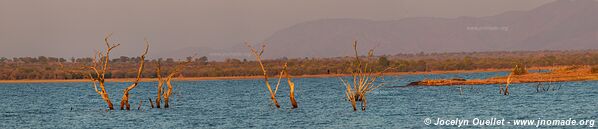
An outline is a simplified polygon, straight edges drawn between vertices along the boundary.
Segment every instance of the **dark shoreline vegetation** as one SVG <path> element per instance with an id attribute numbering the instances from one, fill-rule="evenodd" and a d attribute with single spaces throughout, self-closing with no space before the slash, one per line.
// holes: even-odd
<path id="1" fill-rule="evenodd" d="M 518 51 L 510 52 L 506 51 L 488 52 L 466 52 L 401 54 L 376 56 L 371 60 L 366 61 L 375 64 L 372 69 L 380 71 L 387 67 L 394 67 L 386 72 L 417 72 L 492 69 L 504 69 L 511 68 L 518 64 L 527 67 L 565 66 L 576 65 L 598 65 L 598 50 L 552 50 L 550 51 Z M 40 56 L 37 57 L 0 58 L 0 80 L 29 80 L 52 79 L 62 80 L 67 79 L 85 79 L 89 71 L 83 69 L 92 63 L 93 58 L 72 58 L 68 59 L 62 58 Z M 246 76 L 257 76 L 262 75 L 262 71 L 257 67 L 257 61 L 245 59 L 227 59 L 223 61 L 210 61 L 206 56 L 197 58 L 188 57 L 184 60 L 176 60 L 172 58 L 146 60 L 148 69 L 143 72 L 143 77 L 156 78 L 156 62 L 161 61 L 164 68 L 162 72 L 166 74 L 173 70 L 174 66 L 182 62 L 191 61 L 179 76 L 190 77 L 223 77 Z M 284 58 L 263 60 L 264 65 L 271 69 L 267 74 L 272 75 L 277 75 L 284 63 L 288 61 L 288 70 L 293 76 L 306 75 L 339 74 L 351 74 L 351 70 L 346 69 L 351 66 L 352 57 L 321 58 L 300 58 L 290 59 Z M 140 57 L 129 57 L 121 56 L 111 59 L 111 71 L 106 74 L 106 78 L 135 78 Z"/>

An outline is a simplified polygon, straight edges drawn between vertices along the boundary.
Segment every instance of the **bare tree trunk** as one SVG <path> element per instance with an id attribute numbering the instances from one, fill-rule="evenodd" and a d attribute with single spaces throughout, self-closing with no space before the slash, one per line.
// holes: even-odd
<path id="1" fill-rule="evenodd" d="M 114 110 L 113 105 L 108 96 L 105 92 L 104 94 L 102 94 L 103 101 L 104 100 L 107 104 L 107 105 L 110 110 Z"/>
<path id="2" fill-rule="evenodd" d="M 156 74 L 157 74 L 158 82 L 156 102 L 156 106 L 157 108 L 161 108 L 161 104 L 160 104 L 163 92 L 163 87 L 164 81 L 161 75 L 161 65 L 159 61 L 158 60 Z"/>
<path id="3" fill-rule="evenodd" d="M 148 97 L 151 107 L 152 108 L 154 108 L 154 105 L 152 99 Z"/>
<path id="4" fill-rule="evenodd" d="M 270 97 L 272 101 L 277 108 L 280 108 L 280 106 L 276 99 L 276 92 L 278 88 L 279 85 L 276 85 L 276 90 L 273 91 L 270 84 L 268 80 L 268 73 L 264 66 L 262 62 L 261 57 L 264 51 L 265 45 L 263 45 L 261 50 L 259 51 L 258 51 L 252 47 L 252 46 L 247 43 L 245 44 L 250 48 L 252 53 L 255 57 L 260 66 L 261 69 L 263 73 L 264 81 L 265 84 L 270 94 Z M 282 72 L 281 75 L 279 77 L 279 82 L 280 82 L 280 77 L 282 76 Z"/>
<path id="5" fill-rule="evenodd" d="M 363 97 L 362 102 L 362 111 L 365 111 L 367 106 L 367 100 L 365 94 L 361 97 Z"/>
<path id="6" fill-rule="evenodd" d="M 86 67 L 90 69 L 91 69 L 93 73 L 89 73 L 88 75 L 91 80 L 92 80 L 94 88 L 96 93 L 98 93 L 107 104 L 109 109 L 113 111 L 113 105 L 109 98 L 109 97 L 105 88 L 105 75 L 109 69 L 109 55 L 111 51 L 111 50 L 120 45 L 121 44 L 116 44 L 110 45 L 109 40 L 111 34 L 108 34 L 104 39 L 106 46 L 106 51 L 107 52 L 103 53 L 99 51 L 94 55 L 94 60 L 93 58 L 92 66 Z M 101 90 L 98 90 L 97 85 L 98 82 Z"/>
<path id="7" fill-rule="evenodd" d="M 164 98 L 164 108 L 169 108 L 169 99 L 172 94 L 173 87 L 171 83 L 172 78 L 174 77 L 177 71 L 176 72 L 176 68 L 175 71 L 172 72 L 168 77 L 166 81 L 167 87 L 168 87 L 166 92 L 165 92 L 163 96 Z"/>
<path id="8" fill-rule="evenodd" d="M 158 87 L 158 94 L 156 100 L 156 106 L 157 108 L 161 108 L 161 100 L 162 88 L 163 82 L 158 82 L 160 83 Z"/>
<path id="9" fill-rule="evenodd" d="M 269 78 L 267 74 L 267 72 L 264 67 L 262 63 L 260 62 L 262 61 L 259 61 L 262 69 L 263 71 L 264 77 L 264 81 L 270 93 L 270 96 L 272 101 L 277 108 L 280 108 L 280 106 L 275 96 L 276 96 L 276 92 L 278 88 L 278 84 L 276 87 L 276 90 L 273 91 L 269 83 L 268 78 Z M 280 78 L 279 79 L 280 81 Z"/>
<path id="10" fill-rule="evenodd" d="M 100 94 L 103 100 L 107 103 L 108 107 L 110 110 L 114 110 L 113 105 L 103 85 L 104 85 L 104 82 L 101 82 L 100 84 L 102 88 L 101 87 L 102 91 Z"/>
<path id="11" fill-rule="evenodd" d="M 142 75 L 143 70 L 145 61 L 145 56 L 147 53 L 149 48 L 149 44 L 146 39 L 145 44 L 146 42 L 146 47 L 140 58 L 140 61 L 139 68 L 137 73 L 137 77 L 134 83 L 125 89 L 124 88 L 120 109 L 123 110 L 124 110 L 123 106 L 126 106 L 126 110 L 130 110 L 130 105 L 128 100 L 129 98 L 129 91 L 130 91 L 136 87 L 137 87 Z"/>
<path id="12" fill-rule="evenodd" d="M 518 66 L 516 65 L 515 69 L 509 74 L 506 81 L 507 81 L 505 85 L 505 87 L 504 92 L 503 90 L 504 95 L 510 95 L 509 88 L 509 86 L 512 80 L 512 75 L 513 75 L 515 70 L 517 70 Z"/>
<path id="13" fill-rule="evenodd" d="M 273 94 L 271 94 L 270 98 L 271 96 L 271 99 L 277 108 L 280 108 L 280 106 L 278 102 L 277 101 L 277 100 Z"/>
<path id="14" fill-rule="evenodd" d="M 357 101 L 355 100 L 350 100 L 353 108 L 355 112 L 356 110 L 357 112 L 357 108 L 356 105 Z"/>
<path id="15" fill-rule="evenodd" d="M 166 96 L 164 99 L 164 105 L 165 103 L 164 108 L 169 108 L 169 100 Z"/>
<path id="16" fill-rule="evenodd" d="M 167 87 L 168 87 L 166 92 L 162 95 L 164 98 L 164 108 L 169 108 L 169 99 L 172 94 L 173 87 L 171 83 L 172 80 L 174 76 L 181 72 L 187 64 L 191 63 L 190 59 L 189 61 L 182 63 L 178 64 L 175 68 L 167 77 L 166 81 Z"/>
<path id="17" fill-rule="evenodd" d="M 164 108 L 169 108 L 169 98 L 171 95 L 173 87 L 172 88 L 171 81 L 171 77 L 169 76 L 166 83 L 167 83 L 168 88 L 166 92 L 165 91 L 163 98 L 164 96 Z"/>
<path id="18" fill-rule="evenodd" d="M 294 96 L 294 90 L 291 90 L 290 95 L 290 100 L 292 104 L 293 108 L 298 108 L 298 106 L 296 100 Z"/>
<path id="19" fill-rule="evenodd" d="M 292 81 L 292 79 L 287 69 L 288 67 L 287 63 L 285 63 L 283 68 L 283 72 L 284 72 L 287 79 L 287 82 L 289 86 L 290 90 L 290 95 L 289 95 L 292 106 L 292 108 L 298 108 L 298 107 L 295 97 L 294 91 L 295 85 Z"/>

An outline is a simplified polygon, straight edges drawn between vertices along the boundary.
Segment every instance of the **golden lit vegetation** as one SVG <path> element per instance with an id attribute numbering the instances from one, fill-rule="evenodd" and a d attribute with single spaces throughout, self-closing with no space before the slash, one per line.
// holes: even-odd
<path id="1" fill-rule="evenodd" d="M 523 75 L 528 73 L 528 72 L 525 66 L 516 65 L 512 72 L 512 74 L 517 75 Z"/>
<path id="2" fill-rule="evenodd" d="M 291 108 L 297 108 L 298 106 L 295 97 L 294 89 L 295 85 L 292 81 L 291 77 L 287 70 L 288 65 L 285 63 L 280 73 L 279 74 L 277 83 L 274 90 L 272 90 L 272 88 L 269 82 L 269 76 L 265 66 L 262 61 L 262 54 L 264 53 L 265 45 L 262 45 L 261 49 L 257 50 L 247 43 L 246 44 L 248 48 L 250 48 L 251 52 L 255 57 L 263 74 L 264 82 L 270 94 L 270 97 L 274 105 L 278 108 L 280 108 L 280 104 L 278 102 L 276 98 L 276 94 L 279 86 L 284 75 L 287 79 L 287 82 L 289 86 L 290 90 L 290 100 L 293 107 Z"/>
<path id="3" fill-rule="evenodd" d="M 509 76 L 495 77 L 486 79 L 464 80 L 443 79 L 429 80 L 424 80 L 416 82 L 412 82 L 410 85 L 429 86 L 439 86 L 462 85 L 481 85 L 498 84 L 502 84 L 525 83 L 551 82 L 581 81 L 598 80 L 598 74 L 591 73 L 591 66 L 570 66 L 568 67 L 563 67 L 552 69 L 551 72 L 546 72 L 530 73 L 522 75 L 512 75 L 509 80 Z"/>
<path id="4" fill-rule="evenodd" d="M 491 71 L 510 69 L 516 64 L 525 64 L 526 68 L 532 69 L 544 67 L 555 67 L 577 65 L 598 65 L 598 50 L 580 50 L 578 51 L 550 51 L 506 52 L 444 53 L 428 53 L 387 55 L 378 57 L 377 66 L 379 67 L 388 66 L 396 68 L 387 72 L 406 72 L 404 73 L 429 71 L 436 72 L 443 71 L 464 72 L 464 70 L 476 72 Z M 81 71 L 81 65 L 88 65 L 92 63 L 93 57 L 79 58 L 63 58 L 39 56 L 40 57 L 24 57 L 6 58 L 0 57 L 0 80 L 45 80 L 86 79 L 88 73 Z M 186 77 L 229 77 L 252 76 L 261 76 L 262 72 L 254 69 L 257 62 L 254 60 L 249 60 L 241 58 L 237 59 L 231 58 L 223 61 L 213 60 L 200 55 L 200 57 L 193 60 L 182 74 Z M 268 68 L 272 71 L 277 71 L 281 70 L 281 64 L 287 62 L 290 64 L 301 64 L 299 65 L 290 65 L 288 71 L 295 76 L 310 75 L 322 75 L 351 74 L 345 68 L 349 66 L 344 62 L 355 60 L 351 57 L 335 57 L 331 58 L 285 58 L 264 60 L 263 64 L 267 66 L 275 66 Z M 116 56 L 111 56 L 110 65 L 110 71 L 106 73 L 106 79 L 123 78 L 136 78 L 136 70 L 131 70 L 138 68 L 138 57 Z M 174 68 L 178 63 L 186 61 L 179 61 L 173 58 L 150 58 L 145 63 L 152 64 L 161 61 L 164 72 L 169 68 Z M 147 65 L 143 77 L 157 78 L 155 72 L 155 65 L 151 65 Z"/>
<path id="5" fill-rule="evenodd" d="M 382 76 L 384 71 L 388 70 L 390 68 L 387 68 L 383 71 L 377 72 L 373 71 L 372 66 L 369 62 L 373 54 L 373 49 L 369 51 L 366 61 L 362 61 L 358 53 L 357 46 L 357 41 L 355 41 L 353 46 L 355 53 L 355 59 L 352 63 L 352 67 L 349 67 L 351 74 L 352 80 L 345 80 L 340 78 L 342 82 L 346 88 L 346 92 L 345 92 L 347 99 L 351 104 L 354 111 L 357 111 L 357 103 L 361 101 L 361 110 L 365 112 L 367 105 L 367 94 L 383 85 L 383 83 L 378 84 L 374 83 Z"/>

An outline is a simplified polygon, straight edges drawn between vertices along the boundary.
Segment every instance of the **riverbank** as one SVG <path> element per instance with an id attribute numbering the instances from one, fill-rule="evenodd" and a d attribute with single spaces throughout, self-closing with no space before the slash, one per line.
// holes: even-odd
<path id="1" fill-rule="evenodd" d="M 491 72 L 508 71 L 512 69 L 477 69 L 475 70 L 465 70 L 443 71 L 417 72 L 399 72 L 385 73 L 385 75 L 390 76 L 410 75 L 433 74 L 439 74 L 460 73 L 464 73 L 487 72 Z M 229 77 L 181 77 L 173 79 L 179 81 L 191 81 L 212 80 L 243 80 L 260 79 L 264 76 L 231 76 Z M 0 83 L 69 83 L 88 82 L 92 82 L 88 79 L 70 79 L 68 80 L 0 80 Z M 319 75 L 307 75 L 293 76 L 293 78 L 320 78 L 333 77 L 337 77 L 352 76 L 349 74 L 321 74 Z M 106 82 L 132 82 L 136 78 L 117 78 L 115 79 L 107 79 Z M 553 69 L 555 67 L 533 67 L 529 69 L 531 70 Z M 157 81 L 157 78 L 142 78 L 141 81 L 146 82 Z"/>
<path id="2" fill-rule="evenodd" d="M 522 75 L 512 75 L 510 84 L 523 83 L 531 83 L 554 82 L 559 82 L 582 81 L 589 81 L 598 80 L 598 73 L 591 73 L 591 67 L 587 66 L 569 66 L 565 67 L 558 67 L 552 68 L 550 72 L 538 73 L 530 73 Z M 502 84 L 506 84 L 508 76 L 501 76 L 485 79 L 466 80 L 464 79 L 436 79 L 424 80 L 410 83 L 409 86 L 442 86 L 465 85 L 481 85 Z"/>

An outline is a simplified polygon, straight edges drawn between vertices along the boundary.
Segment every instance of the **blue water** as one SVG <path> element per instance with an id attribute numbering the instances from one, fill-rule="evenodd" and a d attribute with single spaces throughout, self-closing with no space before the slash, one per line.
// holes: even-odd
<path id="1" fill-rule="evenodd" d="M 468 119 L 479 118 L 532 119 L 597 119 L 598 99 L 597 81 L 557 83 L 553 85 L 562 85 L 561 89 L 556 91 L 537 93 L 534 84 L 512 84 L 510 97 L 498 94 L 498 85 L 463 86 L 464 93 L 460 94 L 460 87 L 401 87 L 410 82 L 427 78 L 464 78 L 468 79 L 483 78 L 507 74 L 503 72 L 486 73 L 417 75 L 393 76 L 385 76 L 385 87 L 376 90 L 368 96 L 368 108 L 366 112 L 354 112 L 348 102 L 344 100 L 344 88 L 338 78 L 308 78 L 296 79 L 296 95 L 299 105 L 299 109 L 292 109 L 288 99 L 288 86 L 281 85 L 277 97 L 282 109 L 276 109 L 271 103 L 266 89 L 261 80 L 192 81 L 174 82 L 176 93 L 171 101 L 171 109 L 150 109 L 147 97 L 155 98 L 156 83 L 143 83 L 131 92 L 130 103 L 135 110 L 127 111 L 106 111 L 106 107 L 100 96 L 95 93 L 90 83 L 47 83 L 25 84 L 0 84 L 0 128 L 447 128 L 447 127 L 425 125 L 423 121 L 426 118 Z M 119 105 L 123 90 L 130 83 L 109 83 L 107 87 L 116 109 Z M 144 102 L 141 110 L 136 110 L 140 99 Z M 506 126 L 502 128 L 512 128 L 512 126 Z M 570 126 L 574 127 L 588 127 L 586 126 Z"/>

